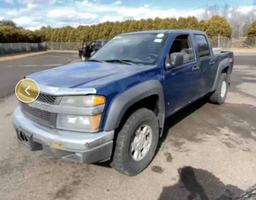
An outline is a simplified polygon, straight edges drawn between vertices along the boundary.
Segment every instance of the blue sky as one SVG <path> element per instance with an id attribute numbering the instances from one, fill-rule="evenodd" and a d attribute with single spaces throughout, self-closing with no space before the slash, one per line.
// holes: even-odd
<path id="1" fill-rule="evenodd" d="M 256 0 L 223 0 L 219 1 L 211 0 L 180 0 L 176 1 L 170 0 L 72 0 L 0 0 L 0 19 L 10 19 L 20 26 L 31 29 L 36 29 L 48 25 L 55 27 L 68 26 L 66 25 L 77 26 L 81 24 L 86 25 L 96 24 L 107 21 L 122 21 L 128 19 L 132 19 L 153 18 L 158 17 L 162 18 L 169 17 L 180 17 L 195 16 L 200 18 L 205 10 L 205 9 L 214 6 L 223 7 L 228 4 L 230 9 L 235 9 L 242 14 L 245 14 L 255 8 L 256 4 Z"/>

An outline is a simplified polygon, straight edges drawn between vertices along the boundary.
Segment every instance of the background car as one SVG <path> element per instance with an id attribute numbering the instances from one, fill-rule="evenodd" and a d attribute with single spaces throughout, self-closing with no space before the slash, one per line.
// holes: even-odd
<path id="1" fill-rule="evenodd" d="M 82 46 L 79 50 L 79 55 L 80 59 L 84 61 L 85 60 L 86 60 L 93 54 L 105 45 L 108 41 L 106 40 L 96 40 L 98 41 L 87 42 L 83 42 Z"/>

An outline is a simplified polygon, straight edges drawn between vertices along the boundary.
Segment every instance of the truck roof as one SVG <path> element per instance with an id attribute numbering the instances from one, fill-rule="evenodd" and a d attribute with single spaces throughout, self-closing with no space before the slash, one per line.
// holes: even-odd
<path id="1" fill-rule="evenodd" d="M 120 34 L 123 35 L 135 34 L 151 33 L 155 34 L 160 33 L 184 33 L 184 34 L 188 33 L 201 34 L 205 34 L 205 32 L 197 30 L 187 29 L 162 29 L 158 30 L 152 30 L 142 31 L 132 32 Z"/>

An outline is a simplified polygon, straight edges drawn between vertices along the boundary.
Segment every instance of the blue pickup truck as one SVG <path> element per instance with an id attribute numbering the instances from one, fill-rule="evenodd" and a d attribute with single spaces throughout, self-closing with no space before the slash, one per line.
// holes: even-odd
<path id="1" fill-rule="evenodd" d="M 227 95 L 234 60 L 232 52 L 213 52 L 211 45 L 205 33 L 193 30 L 158 30 L 127 33 L 116 36 L 88 60 L 86 62 L 74 63 L 29 75 L 25 78 L 35 80 L 40 88 L 40 93 L 37 99 L 32 103 L 28 104 L 20 102 L 14 113 L 14 125 L 19 139 L 33 150 L 49 149 L 62 158 L 88 163 L 93 163 L 111 160 L 111 166 L 120 172 L 132 176 L 137 175 L 149 165 L 155 155 L 159 140 L 163 132 L 165 119 L 182 108 L 202 97 L 208 96 L 210 102 L 217 104 L 223 104 Z"/>

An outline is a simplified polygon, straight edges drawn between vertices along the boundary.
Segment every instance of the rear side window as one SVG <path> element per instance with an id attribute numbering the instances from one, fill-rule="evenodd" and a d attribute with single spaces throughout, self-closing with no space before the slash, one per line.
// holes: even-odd
<path id="1" fill-rule="evenodd" d="M 199 57 L 205 57 L 210 56 L 210 50 L 209 45 L 205 36 L 203 35 L 195 35 L 195 39 L 197 44 L 199 55 Z"/>

